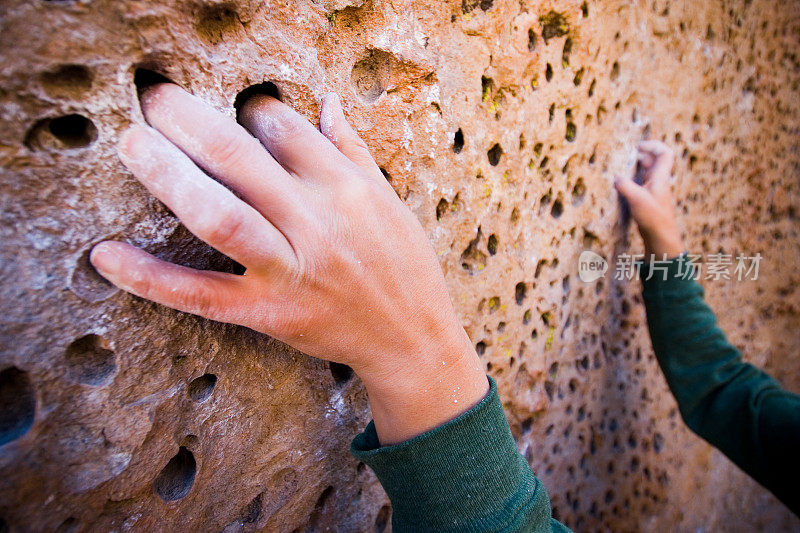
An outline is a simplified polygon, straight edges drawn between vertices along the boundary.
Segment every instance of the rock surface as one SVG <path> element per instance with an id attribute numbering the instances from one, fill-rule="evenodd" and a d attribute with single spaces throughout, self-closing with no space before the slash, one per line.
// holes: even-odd
<path id="1" fill-rule="evenodd" d="M 86 253 L 94 243 L 110 237 L 128 240 L 166 259 L 200 268 L 233 270 L 231 262 L 193 238 L 118 162 L 114 142 L 129 124 L 142 122 L 134 79 L 138 68 L 162 74 L 232 116 L 237 93 L 256 83 L 273 82 L 284 100 L 315 122 L 321 94 L 334 89 L 396 190 L 423 223 L 442 262 L 457 311 L 500 390 L 520 449 L 549 489 L 556 517 L 580 531 L 788 530 L 800 528 L 800 521 L 765 491 L 684 427 L 651 352 L 637 283 L 606 278 L 588 285 L 577 278 L 577 256 L 586 248 L 608 258 L 642 248 L 632 228 L 623 224 L 611 178 L 629 171 L 634 147 L 643 138 L 663 139 L 677 149 L 675 190 L 687 245 L 695 253 L 763 254 L 758 281 L 704 281 L 709 299 L 733 341 L 792 390 L 800 391 L 798 176 L 800 4 L 796 1 L 471 0 L 436 2 L 412 0 L 220 1 L 5 0 L 0 15 L 0 109 L 2 329 L 0 336 L 0 531 L 388 531 L 391 507 L 371 472 L 348 455 L 349 441 L 369 420 L 367 399 L 358 378 L 249 331 L 181 314 L 116 291 L 91 271 Z"/>

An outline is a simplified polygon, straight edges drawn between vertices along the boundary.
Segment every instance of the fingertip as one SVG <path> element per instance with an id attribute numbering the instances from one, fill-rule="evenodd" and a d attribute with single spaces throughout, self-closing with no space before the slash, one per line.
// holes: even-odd
<path id="1" fill-rule="evenodd" d="M 334 91 L 329 91 L 322 95 L 323 104 L 327 105 L 328 104 L 332 104 L 336 105 L 341 103 L 338 94 Z"/>
<path id="2" fill-rule="evenodd" d="M 117 150 L 123 161 L 140 158 L 146 155 L 146 148 L 150 135 L 150 128 L 140 125 L 132 125 L 129 129 L 122 133 L 117 144 Z"/>
<path id="3" fill-rule="evenodd" d="M 623 178 L 619 176 L 616 176 L 614 182 L 614 187 L 621 195 L 627 199 L 633 191 L 633 189 L 638 185 L 632 180 L 628 178 Z"/>
<path id="4" fill-rule="evenodd" d="M 322 108 L 325 110 L 330 111 L 332 115 L 335 114 L 339 116 L 340 118 L 344 118 L 343 109 L 342 110 L 341 100 L 338 93 L 332 91 L 324 94 L 322 100 Z"/>
<path id="5" fill-rule="evenodd" d="M 342 117 L 341 105 L 338 95 L 333 92 L 329 92 L 323 95 L 321 104 L 320 113 L 319 128 L 322 134 L 326 136 L 329 140 L 335 144 L 337 140 L 336 129 L 337 123 Z"/>
<path id="6" fill-rule="evenodd" d="M 119 273 L 121 269 L 122 261 L 119 252 L 119 244 L 112 241 L 104 241 L 94 246 L 91 251 L 89 256 L 89 260 L 96 270 L 102 274 L 108 276 L 113 276 Z"/>
<path id="7" fill-rule="evenodd" d="M 246 127 L 250 127 L 257 123 L 258 120 L 273 107 L 277 105 L 284 105 L 277 99 L 267 94 L 259 93 L 248 97 L 239 107 L 237 115 L 237 120 Z"/>
<path id="8" fill-rule="evenodd" d="M 167 82 L 163 82 L 148 86 L 142 89 L 139 95 L 140 102 L 143 112 L 147 112 L 147 109 L 158 103 L 164 98 L 169 97 L 170 94 L 174 94 L 174 90 L 183 91 L 177 84 Z"/>

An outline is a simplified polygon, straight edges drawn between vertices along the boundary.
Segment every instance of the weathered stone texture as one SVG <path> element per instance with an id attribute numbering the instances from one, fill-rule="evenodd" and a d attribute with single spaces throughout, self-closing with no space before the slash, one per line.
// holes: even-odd
<path id="1" fill-rule="evenodd" d="M 800 523 L 770 495 L 685 429 L 652 355 L 637 284 L 606 279 L 589 286 L 576 276 L 577 255 L 587 248 L 607 257 L 640 246 L 632 228 L 622 226 L 611 176 L 629 171 L 635 143 L 644 138 L 664 139 L 677 150 L 675 192 L 688 247 L 695 252 L 762 253 L 759 281 L 704 282 L 722 325 L 751 361 L 764 366 L 792 390 L 800 390 L 798 170 L 800 3 L 765 0 L 666 1 L 478 0 L 421 2 L 417 0 L 209 1 L 4 0 L 0 6 L 0 108 L 2 327 L 0 358 L 0 531 L 138 530 L 201 531 L 384 530 L 390 516 L 388 501 L 371 473 L 347 454 L 348 442 L 369 420 L 367 399 L 359 380 L 258 334 L 165 309 L 115 290 L 97 277 L 86 261 L 91 244 L 110 237 L 129 240 L 166 259 L 195 267 L 233 270 L 233 264 L 192 237 L 123 167 L 115 156 L 115 140 L 129 124 L 143 121 L 133 80 L 137 67 L 159 72 L 232 116 L 236 94 L 254 83 L 274 82 L 284 100 L 315 122 L 322 93 L 334 89 L 399 194 L 421 219 L 439 256 L 459 314 L 500 389 L 520 449 L 550 490 L 556 516 L 579 531 L 797 530 Z"/>

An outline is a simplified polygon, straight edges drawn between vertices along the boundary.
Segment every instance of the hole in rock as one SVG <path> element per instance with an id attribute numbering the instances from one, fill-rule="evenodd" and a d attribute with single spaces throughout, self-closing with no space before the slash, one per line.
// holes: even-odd
<path id="1" fill-rule="evenodd" d="M 499 163 L 503 154 L 503 150 L 499 143 L 495 143 L 490 149 L 487 153 L 487 155 L 490 165 L 497 166 Z"/>
<path id="2" fill-rule="evenodd" d="M 353 376 L 353 372 L 352 368 L 347 365 L 339 363 L 334 362 L 330 362 L 329 366 L 331 375 L 337 385 L 343 385 L 347 383 Z"/>
<path id="3" fill-rule="evenodd" d="M 551 64 L 547 63 L 546 65 L 545 78 L 548 82 L 552 80 L 553 76 L 553 69 Z"/>
<path id="4" fill-rule="evenodd" d="M 582 14 L 583 17 L 586 18 L 589 16 L 589 8 L 587 2 L 583 2 L 581 6 L 580 7 Z"/>
<path id="5" fill-rule="evenodd" d="M 71 114 L 53 119 L 49 122 L 49 131 L 54 136 L 67 148 L 81 148 L 90 145 L 97 137 L 97 130 L 92 121 L 81 115 L 75 114 Z"/>
<path id="6" fill-rule="evenodd" d="M 317 501 L 306 526 L 305 531 L 315 531 L 322 530 L 321 523 L 326 514 L 326 505 L 333 491 L 333 486 L 328 486 L 320 495 Z"/>
<path id="7" fill-rule="evenodd" d="M 612 66 L 612 69 L 610 73 L 610 78 L 612 82 L 617 80 L 619 78 L 620 74 L 620 67 L 619 62 L 615 61 Z"/>
<path id="8" fill-rule="evenodd" d="M 565 138 L 568 142 L 574 142 L 576 138 L 577 134 L 577 125 L 573 122 L 568 122 L 566 127 L 566 131 Z"/>
<path id="9" fill-rule="evenodd" d="M 244 89 L 238 93 L 234 100 L 234 106 L 238 121 L 241 110 L 247 100 L 254 96 L 261 95 L 269 96 L 278 100 L 281 100 L 280 92 L 276 84 L 272 82 L 264 82 L 252 85 Z"/>
<path id="10" fill-rule="evenodd" d="M 178 445 L 186 448 L 190 450 L 196 449 L 199 444 L 199 439 L 196 435 L 192 434 L 187 434 L 181 441 Z"/>
<path id="11" fill-rule="evenodd" d="M 473 275 L 485 269 L 487 257 L 478 247 L 481 237 L 481 228 L 479 228 L 476 236 L 468 245 L 466 249 L 462 252 L 461 259 L 461 265 L 464 270 L 468 270 L 469 274 Z"/>
<path id="12" fill-rule="evenodd" d="M 583 77 L 585 72 L 585 68 L 580 68 L 576 73 L 573 79 L 573 83 L 576 87 L 580 85 L 582 82 Z"/>
<path id="13" fill-rule="evenodd" d="M 89 260 L 90 253 L 93 246 L 89 246 L 80 256 L 77 260 L 70 279 L 69 287 L 72 292 L 81 299 L 90 303 L 94 303 L 102 301 L 117 293 L 119 289 L 104 278 L 94 269 Z"/>
<path id="14" fill-rule="evenodd" d="M 494 83 L 492 78 L 485 76 L 481 76 L 482 92 L 482 99 L 484 102 L 489 100 L 493 91 L 494 87 Z"/>
<path id="15" fill-rule="evenodd" d="M 215 387 L 218 379 L 216 375 L 207 373 L 191 381 L 188 386 L 187 391 L 188 394 L 191 399 L 198 402 L 203 402 L 209 398 Z"/>
<path id="16" fill-rule="evenodd" d="M 660 453 L 664 447 L 665 439 L 661 433 L 655 433 L 653 440 L 653 447 L 656 453 Z"/>
<path id="17" fill-rule="evenodd" d="M 140 99 L 145 91 L 149 88 L 153 86 L 166 83 L 173 84 L 174 82 L 165 76 L 155 71 L 144 68 L 137 68 L 134 72 L 134 84 L 136 88 L 137 95 Z"/>
<path id="18" fill-rule="evenodd" d="M 383 533 L 386 529 L 390 521 L 391 515 L 391 508 L 388 504 L 381 507 L 376 516 L 374 529 L 375 533 Z"/>
<path id="19" fill-rule="evenodd" d="M 83 65 L 67 64 L 69 65 L 63 65 L 53 70 L 45 72 L 40 75 L 40 82 L 43 88 L 49 95 L 57 97 L 64 97 L 79 98 L 86 92 L 90 90 L 93 82 L 93 76 L 91 71 Z"/>
<path id="20" fill-rule="evenodd" d="M 245 524 L 252 524 L 257 522 L 261 516 L 263 505 L 263 499 L 264 493 L 261 493 L 252 500 L 245 509 L 241 521 Z"/>
<path id="21" fill-rule="evenodd" d="M 498 238 L 495 234 L 491 234 L 488 239 L 487 244 L 487 249 L 491 255 L 495 255 L 497 252 L 499 243 Z"/>
<path id="22" fill-rule="evenodd" d="M 441 221 L 441 219 L 447 211 L 449 204 L 446 199 L 442 198 L 438 203 L 436 209 L 436 219 Z"/>
<path id="23" fill-rule="evenodd" d="M 77 114 L 71 114 L 55 118 L 41 120 L 35 123 L 26 136 L 25 143 L 31 149 L 42 149 L 51 150 L 84 148 L 90 145 L 97 139 L 98 131 L 93 122 L 84 116 Z"/>
<path id="24" fill-rule="evenodd" d="M 392 57 L 389 53 L 375 49 L 369 49 L 363 57 L 354 64 L 351 73 L 351 83 L 355 92 L 364 103 L 374 103 L 386 90 L 390 81 Z"/>
<path id="25" fill-rule="evenodd" d="M 518 282 L 515 287 L 515 300 L 517 305 L 522 305 L 526 297 L 527 293 L 527 284 L 523 282 Z"/>
<path id="26" fill-rule="evenodd" d="M 582 177 L 578 179 L 572 190 L 573 203 L 577 204 L 581 202 L 584 198 L 586 193 L 586 187 Z"/>
<path id="27" fill-rule="evenodd" d="M 56 530 L 56 533 L 73 533 L 78 531 L 80 525 L 78 520 L 73 517 L 69 517 L 60 524 Z"/>
<path id="28" fill-rule="evenodd" d="M 589 98 L 593 97 L 594 94 L 596 89 L 596 85 L 597 83 L 595 78 L 591 83 L 587 94 Z"/>
<path id="29" fill-rule="evenodd" d="M 547 395 L 549 401 L 552 401 L 554 396 L 555 390 L 555 384 L 551 381 L 547 380 L 544 384 L 545 391 Z"/>
<path id="30" fill-rule="evenodd" d="M 573 46 L 573 42 L 572 38 L 569 37 L 565 40 L 562 52 L 562 64 L 565 68 L 569 66 L 569 57 L 572 51 Z"/>
<path id="31" fill-rule="evenodd" d="M 184 447 L 180 447 L 178 452 L 166 465 L 158 475 L 154 482 L 154 488 L 157 494 L 165 501 L 174 501 L 185 497 L 191 489 L 196 475 L 197 468 L 195 459 L 193 454 Z"/>
<path id="32" fill-rule="evenodd" d="M 531 309 L 528 309 L 524 312 L 522 320 L 523 321 L 523 325 L 526 325 L 530 323 L 532 317 L 532 313 Z"/>
<path id="33" fill-rule="evenodd" d="M 110 349 L 107 341 L 101 336 L 94 334 L 88 334 L 73 341 L 67 348 L 65 354 L 65 360 L 69 377 L 80 383 L 93 386 L 108 384 L 116 369 L 116 360 L 115 353 Z"/>
<path id="34" fill-rule="evenodd" d="M 204 40 L 212 44 L 217 44 L 225 40 L 226 35 L 234 31 L 240 23 L 238 14 L 235 9 L 234 5 L 230 3 L 223 3 L 221 4 L 212 4 L 204 6 L 200 12 L 195 27 L 197 34 Z"/>
<path id="35" fill-rule="evenodd" d="M 36 401 L 34 389 L 27 373 L 14 367 L 10 367 L 0 372 L 0 415 L 0 446 L 17 439 L 26 434 L 33 424 L 36 410 Z"/>
<path id="36" fill-rule="evenodd" d="M 536 47 L 537 40 L 537 36 L 534 30 L 532 28 L 528 30 L 528 50 L 530 51 L 534 51 Z"/>
<path id="37" fill-rule="evenodd" d="M 460 127 L 456 132 L 454 136 L 454 140 L 452 148 L 453 152 L 458 154 L 463 150 L 464 146 L 464 136 L 463 131 Z"/>
<path id="38" fill-rule="evenodd" d="M 539 21 L 542 28 L 542 36 L 546 45 L 550 39 L 566 35 L 569 31 L 569 25 L 567 19 L 562 13 L 551 10 L 549 12 L 539 17 Z"/>

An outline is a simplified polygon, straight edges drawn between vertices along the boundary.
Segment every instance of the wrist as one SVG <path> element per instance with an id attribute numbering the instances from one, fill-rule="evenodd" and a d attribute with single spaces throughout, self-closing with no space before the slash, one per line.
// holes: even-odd
<path id="1" fill-rule="evenodd" d="M 645 259 L 648 260 L 653 257 L 658 260 L 665 258 L 671 259 L 679 256 L 685 251 L 685 247 L 681 238 L 676 232 L 663 235 L 649 235 L 643 239 L 645 246 Z"/>
<path id="2" fill-rule="evenodd" d="M 394 368 L 387 367 L 381 371 L 361 376 L 367 390 L 376 430 L 382 446 L 400 443 L 435 428 L 465 412 L 482 400 L 489 390 L 489 384 L 482 365 L 466 333 L 461 328 L 454 342 L 449 342 L 433 344 L 422 353 L 410 354 Z"/>

